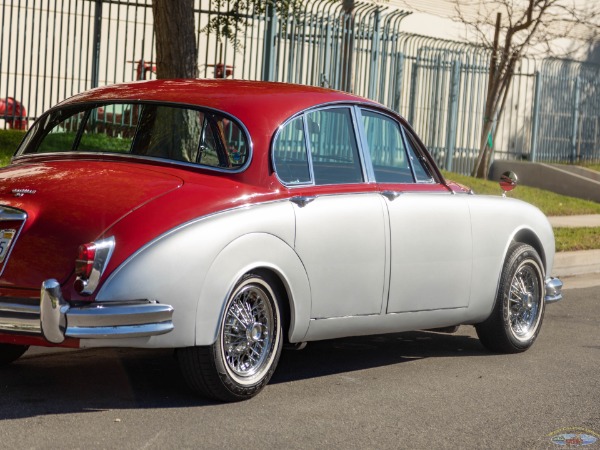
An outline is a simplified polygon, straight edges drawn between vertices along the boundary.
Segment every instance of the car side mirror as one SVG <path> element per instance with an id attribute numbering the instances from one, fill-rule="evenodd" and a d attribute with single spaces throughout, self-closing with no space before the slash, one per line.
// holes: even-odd
<path id="1" fill-rule="evenodd" d="M 506 196 L 506 192 L 510 191 L 517 187 L 518 182 L 518 178 L 516 174 L 511 171 L 507 171 L 502 174 L 499 182 L 500 186 L 503 191 L 503 196 Z"/>

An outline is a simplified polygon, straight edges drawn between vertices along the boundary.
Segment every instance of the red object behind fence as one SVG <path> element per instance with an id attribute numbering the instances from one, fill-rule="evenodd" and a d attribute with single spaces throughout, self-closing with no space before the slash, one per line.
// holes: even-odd
<path id="1" fill-rule="evenodd" d="M 26 109 L 20 102 L 11 97 L 0 99 L 0 118 L 5 120 L 10 129 L 27 130 L 28 124 Z"/>

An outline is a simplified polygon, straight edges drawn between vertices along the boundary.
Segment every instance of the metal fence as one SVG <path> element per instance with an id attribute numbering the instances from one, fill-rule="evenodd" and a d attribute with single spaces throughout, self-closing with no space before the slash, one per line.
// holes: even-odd
<path id="1" fill-rule="evenodd" d="M 352 14 L 344 11 L 341 1 L 313 0 L 306 2 L 304 9 L 279 18 L 271 8 L 264 12 L 238 11 L 244 21 L 231 41 L 202 31 L 213 18 L 230 13 L 227 3 L 220 11 L 212 0 L 196 0 L 195 13 L 201 77 L 220 76 L 255 80 L 259 79 L 316 85 L 345 90 L 376 100 L 401 113 L 411 122 L 441 167 L 464 173 L 470 173 L 477 155 L 482 127 L 490 59 L 489 49 L 468 44 L 403 33 L 400 25 L 408 12 L 392 8 L 386 3 L 357 3 Z M 93 87 L 112 83 L 153 77 L 155 50 L 150 0 L 0 0 L 0 127 L 23 128 L 46 109 L 71 95 Z M 600 162 L 600 68 L 593 65 L 556 59 L 538 60 L 523 58 L 517 66 L 505 109 L 497 128 L 494 146 L 496 158 L 564 162 Z"/>

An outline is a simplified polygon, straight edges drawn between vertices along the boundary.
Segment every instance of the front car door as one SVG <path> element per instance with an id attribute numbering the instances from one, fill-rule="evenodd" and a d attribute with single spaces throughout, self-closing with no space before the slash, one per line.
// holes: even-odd
<path id="1" fill-rule="evenodd" d="M 432 170 L 427 166 L 419 149 L 417 140 L 394 118 L 377 111 L 361 108 L 359 114 L 365 145 L 369 150 L 372 174 L 384 199 L 389 217 L 390 243 L 390 276 L 387 312 L 392 313 L 424 311 L 467 307 L 469 303 L 472 266 L 472 240 L 469 208 L 466 195 L 454 195 L 443 185 L 435 180 Z"/>

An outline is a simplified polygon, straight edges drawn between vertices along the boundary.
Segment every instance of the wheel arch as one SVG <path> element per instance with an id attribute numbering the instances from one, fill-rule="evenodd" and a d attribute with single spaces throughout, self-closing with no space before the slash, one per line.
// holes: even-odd
<path id="1" fill-rule="evenodd" d="M 266 233 L 251 233 L 242 236 L 228 244 L 215 258 L 206 275 L 199 298 L 196 316 L 195 345 L 211 345 L 216 341 L 226 302 L 238 281 L 247 273 L 256 273 L 266 275 L 273 278 L 284 298 L 284 318 L 287 325 L 287 339 L 291 342 L 300 342 L 308 330 L 311 305 L 310 285 L 304 266 L 295 251 L 285 242 L 276 236 Z"/>
<path id="2" fill-rule="evenodd" d="M 505 258 L 506 260 L 508 249 L 510 248 L 511 242 L 516 242 L 527 244 L 534 248 L 540 257 L 544 268 L 545 273 L 548 273 L 548 269 L 545 250 L 543 245 L 540 239 L 536 233 L 532 229 L 528 228 L 521 228 L 514 233 L 512 240 L 508 244 L 505 253 Z"/>

